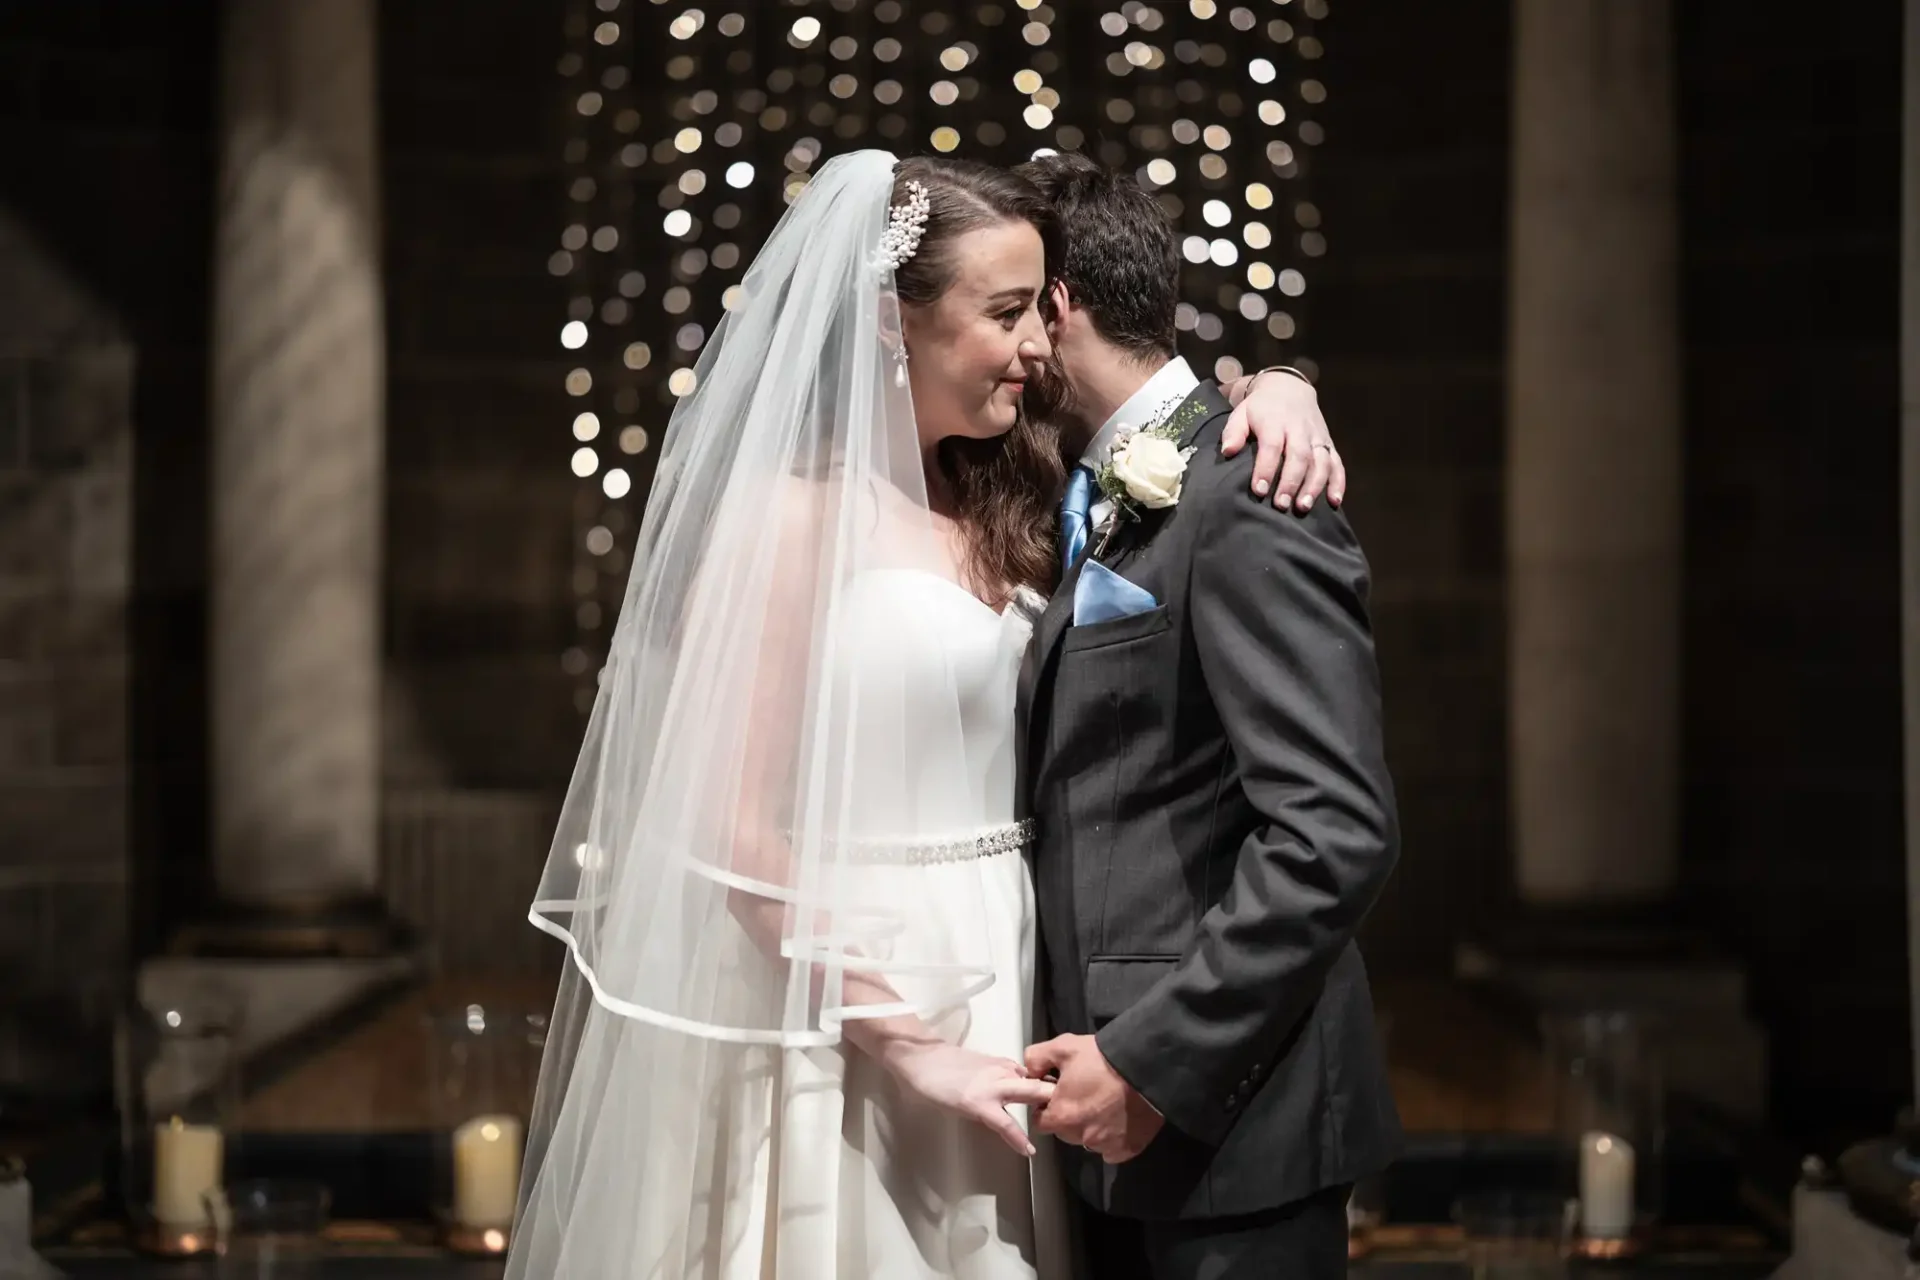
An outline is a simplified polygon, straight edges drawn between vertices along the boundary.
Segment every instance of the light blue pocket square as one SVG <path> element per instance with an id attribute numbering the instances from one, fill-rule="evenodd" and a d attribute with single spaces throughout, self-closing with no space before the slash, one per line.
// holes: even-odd
<path id="1" fill-rule="evenodd" d="M 1083 626 L 1125 618 L 1156 608 L 1158 603 L 1151 593 L 1090 558 L 1083 565 L 1075 588 L 1073 626 Z"/>

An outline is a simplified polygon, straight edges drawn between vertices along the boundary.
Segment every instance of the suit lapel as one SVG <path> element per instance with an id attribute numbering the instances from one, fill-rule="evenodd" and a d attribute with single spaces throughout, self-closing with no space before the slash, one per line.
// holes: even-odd
<path id="1" fill-rule="evenodd" d="M 1083 566 L 1089 557 L 1083 554 L 1063 578 L 1061 584 L 1049 600 L 1036 629 L 1037 643 L 1036 648 L 1041 661 L 1040 670 L 1044 674 L 1045 662 L 1062 638 L 1071 621 L 1074 594 Z"/>
<path id="2" fill-rule="evenodd" d="M 1083 555 L 1064 576 L 1038 620 L 1023 666 L 1018 697 L 1019 727 L 1026 753 L 1021 767 L 1021 787 L 1030 788 L 1039 762 L 1044 730 L 1047 723 L 1056 652 L 1072 619 L 1074 592 L 1087 556 Z"/>
<path id="3" fill-rule="evenodd" d="M 1184 419 L 1179 443 L 1182 448 L 1191 447 L 1200 430 L 1214 417 L 1231 412 L 1231 407 L 1217 384 L 1211 381 L 1202 381 L 1176 411 L 1176 416 Z"/>
<path id="4" fill-rule="evenodd" d="M 1097 559 L 1107 567 L 1116 569 L 1151 540 L 1172 513 L 1172 508 L 1156 510 L 1143 510 L 1133 519 L 1123 521 Z"/>
<path id="5" fill-rule="evenodd" d="M 1145 548 L 1159 531 L 1178 511 L 1178 503 L 1174 507 L 1140 511 L 1135 519 L 1123 521 L 1098 558 L 1110 568 L 1117 568 Z M 1203 380 L 1175 410 L 1169 420 L 1180 428 L 1179 447 L 1183 450 L 1190 447 L 1205 424 L 1219 414 L 1229 413 L 1231 408 L 1215 383 Z"/>
<path id="6" fill-rule="evenodd" d="M 1064 576 L 1039 619 L 1022 670 L 1017 697 L 1025 755 L 1022 771 L 1022 788 L 1031 788 L 1041 757 L 1042 739 L 1049 719 L 1050 701 L 1059 647 L 1071 623 L 1074 595 L 1082 567 L 1100 538 L 1097 533 L 1089 539 L 1089 550 Z M 1216 384 L 1203 380 L 1175 410 L 1172 420 L 1181 423 L 1180 447 L 1188 448 L 1207 421 L 1231 410 Z M 1176 507 L 1144 513 L 1142 518 L 1119 528 L 1100 559 L 1112 568 L 1146 547 L 1160 527 L 1178 511 Z"/>

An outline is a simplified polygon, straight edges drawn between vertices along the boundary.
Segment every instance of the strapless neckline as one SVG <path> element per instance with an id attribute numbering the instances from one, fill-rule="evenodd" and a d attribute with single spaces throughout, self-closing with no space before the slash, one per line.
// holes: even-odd
<path id="1" fill-rule="evenodd" d="M 995 609 L 958 581 L 931 570 L 911 567 L 879 568 L 864 571 L 869 575 L 898 575 L 929 579 L 951 589 L 989 615 L 1004 619 L 1017 613 L 1031 620 L 1045 608 L 1046 599 L 1039 592 L 1024 584 L 1016 587 L 1006 605 Z"/>

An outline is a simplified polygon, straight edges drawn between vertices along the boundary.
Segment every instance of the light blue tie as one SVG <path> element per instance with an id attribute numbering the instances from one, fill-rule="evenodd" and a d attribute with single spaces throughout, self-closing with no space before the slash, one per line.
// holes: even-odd
<path id="1" fill-rule="evenodd" d="M 1063 569 L 1069 571 L 1082 554 L 1088 541 L 1095 477 L 1091 468 L 1081 465 L 1074 467 L 1068 475 L 1066 493 L 1061 506 L 1061 547 Z"/>

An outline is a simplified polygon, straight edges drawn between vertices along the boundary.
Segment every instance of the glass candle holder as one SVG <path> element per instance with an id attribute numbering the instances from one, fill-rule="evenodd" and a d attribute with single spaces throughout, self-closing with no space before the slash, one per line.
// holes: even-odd
<path id="1" fill-rule="evenodd" d="M 26 1178 L 24 1161 L 16 1156 L 0 1156 L 0 1276 L 8 1280 L 61 1280 L 62 1274 L 38 1255 L 32 1248 L 32 1207 L 31 1188 Z"/>
<path id="2" fill-rule="evenodd" d="M 239 1181 L 209 1192 L 205 1198 L 217 1260 L 215 1273 L 220 1280 L 291 1280 L 318 1275 L 325 1249 L 324 1236 L 330 1215 L 331 1193 L 323 1183 L 297 1180 L 255 1179 Z"/>
<path id="3" fill-rule="evenodd" d="M 526 1126 L 530 1115 L 545 1037 L 546 1017 L 517 1008 L 472 1003 L 431 1015 L 428 1022 L 432 1043 L 432 1112 L 436 1130 L 435 1207 L 444 1243 L 455 1252 L 478 1255 L 502 1255 L 507 1249 L 517 1202 Z"/>
<path id="4" fill-rule="evenodd" d="M 1665 1124 L 1664 1070 L 1654 1030 L 1646 1020 L 1630 1013 L 1597 1011 L 1548 1017 L 1543 1025 L 1554 1084 L 1555 1131 L 1558 1139 L 1560 1189 L 1578 1201 L 1572 1249 L 1585 1258 L 1625 1257 L 1639 1251 L 1661 1212 Z"/>
<path id="5" fill-rule="evenodd" d="M 1568 1275 L 1567 1247 L 1574 1210 L 1571 1202 L 1561 1195 L 1540 1192 L 1496 1191 L 1464 1196 L 1453 1205 L 1453 1216 L 1462 1227 L 1468 1265 L 1474 1280 L 1561 1280 Z"/>
<path id="6" fill-rule="evenodd" d="M 197 1254 L 212 1248 L 205 1196 L 222 1185 L 239 1101 L 238 1046 L 241 1004 L 235 993 L 215 985 L 197 985 L 133 997 L 117 1020 L 115 1038 L 115 1092 L 120 1124 L 121 1191 L 136 1242 L 146 1251 L 171 1256 Z"/>

